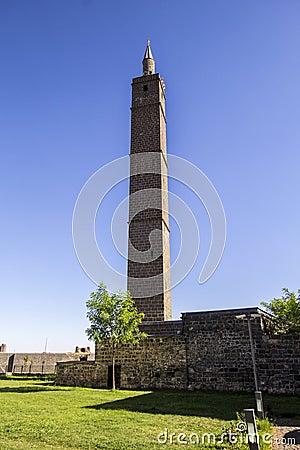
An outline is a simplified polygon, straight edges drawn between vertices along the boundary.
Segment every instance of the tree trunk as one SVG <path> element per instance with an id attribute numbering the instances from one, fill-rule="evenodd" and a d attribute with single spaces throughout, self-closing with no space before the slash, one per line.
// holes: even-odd
<path id="1" fill-rule="evenodd" d="M 115 390 L 115 343 L 113 343 L 112 350 L 112 389 Z"/>

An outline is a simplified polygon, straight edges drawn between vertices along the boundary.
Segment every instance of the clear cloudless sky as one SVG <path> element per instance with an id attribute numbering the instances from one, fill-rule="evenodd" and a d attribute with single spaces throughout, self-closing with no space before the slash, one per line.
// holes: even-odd
<path id="1" fill-rule="evenodd" d="M 149 37 L 158 70 L 166 82 L 169 153 L 183 157 L 197 166 L 210 178 L 222 199 L 227 219 L 227 242 L 222 260 L 214 275 L 203 285 L 198 284 L 198 277 L 209 247 L 209 222 L 202 205 L 188 189 L 171 181 L 170 187 L 187 202 L 199 221 L 201 244 L 197 260 L 189 275 L 172 291 L 174 319 L 184 311 L 256 306 L 262 301 L 280 296 L 283 286 L 293 290 L 300 288 L 299 266 L 300 248 L 299 170 L 300 166 L 300 4 L 298 0 L 254 0 L 250 2 L 236 0 L 140 1 L 52 0 L 0 0 L 0 167 L 1 173 L 0 274 L 0 341 L 7 343 L 9 352 L 43 351 L 48 337 L 47 351 L 72 351 L 76 345 L 88 344 L 84 330 L 88 326 L 85 303 L 95 286 L 82 269 L 76 257 L 72 240 L 72 214 L 77 197 L 83 185 L 96 170 L 113 160 L 129 154 L 131 79 L 141 75 L 141 61 Z M 99 210 L 96 223 L 100 247 L 112 265 L 126 274 L 126 261 L 114 250 L 109 238 L 111 204 L 119 202 L 127 196 L 128 183 L 122 182 Z M 179 247 L 177 226 L 172 222 L 172 261 Z M 110 285 L 110 280 L 103 280 L 111 290 L 127 287 Z"/>

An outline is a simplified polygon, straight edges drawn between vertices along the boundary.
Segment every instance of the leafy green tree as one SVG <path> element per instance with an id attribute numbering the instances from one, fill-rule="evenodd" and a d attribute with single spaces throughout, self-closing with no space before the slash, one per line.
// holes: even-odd
<path id="1" fill-rule="evenodd" d="M 294 291 L 290 292 L 287 288 L 282 288 L 283 293 L 282 298 L 275 298 L 269 302 L 261 302 L 261 305 L 269 312 L 275 316 L 273 320 L 270 322 L 269 327 L 270 331 L 274 332 L 290 334 L 300 334 L 300 288 L 297 292 L 297 295 Z"/>
<path id="2" fill-rule="evenodd" d="M 128 292 L 109 293 L 102 282 L 98 287 L 96 291 L 91 293 L 89 299 L 86 303 L 87 309 L 87 317 L 91 323 L 90 327 L 86 329 L 86 333 L 89 339 L 96 343 L 105 342 L 109 344 L 111 348 L 112 358 L 112 381 L 113 389 L 115 389 L 115 362 L 116 352 L 119 345 L 125 343 L 131 343 L 135 344 L 146 337 L 147 335 L 139 330 L 139 325 L 142 321 L 144 314 L 138 312 L 135 306 L 134 301 Z"/>

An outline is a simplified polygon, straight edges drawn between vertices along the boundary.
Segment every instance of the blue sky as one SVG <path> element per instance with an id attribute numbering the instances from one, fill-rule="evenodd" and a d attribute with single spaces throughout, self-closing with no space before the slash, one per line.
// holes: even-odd
<path id="1" fill-rule="evenodd" d="M 283 287 L 295 290 L 299 288 L 300 221 L 299 202 L 300 131 L 299 124 L 300 94 L 300 5 L 298 1 L 256 0 L 249 2 L 237 0 L 157 1 L 120 1 L 66 0 L 42 1 L 0 0 L 0 89 L 1 225 L 0 341 L 7 343 L 9 351 L 43 351 L 48 337 L 48 351 L 72 351 L 75 346 L 88 343 L 84 331 L 87 326 L 85 303 L 95 286 L 78 263 L 72 243 L 72 215 L 77 196 L 85 182 L 98 168 L 129 153 L 131 78 L 141 75 L 141 63 L 147 39 L 150 38 L 157 70 L 166 80 L 169 153 L 185 158 L 197 166 L 210 178 L 222 198 L 227 220 L 227 243 L 221 263 L 212 278 L 202 286 L 197 281 L 209 247 L 209 222 L 203 207 L 189 190 L 172 182 L 169 187 L 190 206 L 198 220 L 201 237 L 201 246 L 196 264 L 184 281 L 172 291 L 174 318 L 178 318 L 181 311 L 251 306 L 280 295 Z M 102 250 L 112 265 L 125 273 L 127 262 L 116 253 L 109 239 L 111 204 L 109 197 L 97 215 L 97 234 Z M 116 204 L 127 195 L 128 184 L 123 181 L 110 196 Z M 178 230 L 173 223 L 171 244 L 173 261 L 179 248 Z M 124 288 L 103 280 L 112 289 Z"/>

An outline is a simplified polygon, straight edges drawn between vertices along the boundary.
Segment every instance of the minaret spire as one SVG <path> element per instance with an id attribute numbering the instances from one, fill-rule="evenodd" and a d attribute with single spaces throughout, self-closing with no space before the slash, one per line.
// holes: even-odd
<path id="1" fill-rule="evenodd" d="M 150 41 L 148 38 L 147 45 L 143 60 L 143 74 L 144 76 L 154 74 L 155 72 L 155 63 L 151 50 L 150 45 Z"/>

